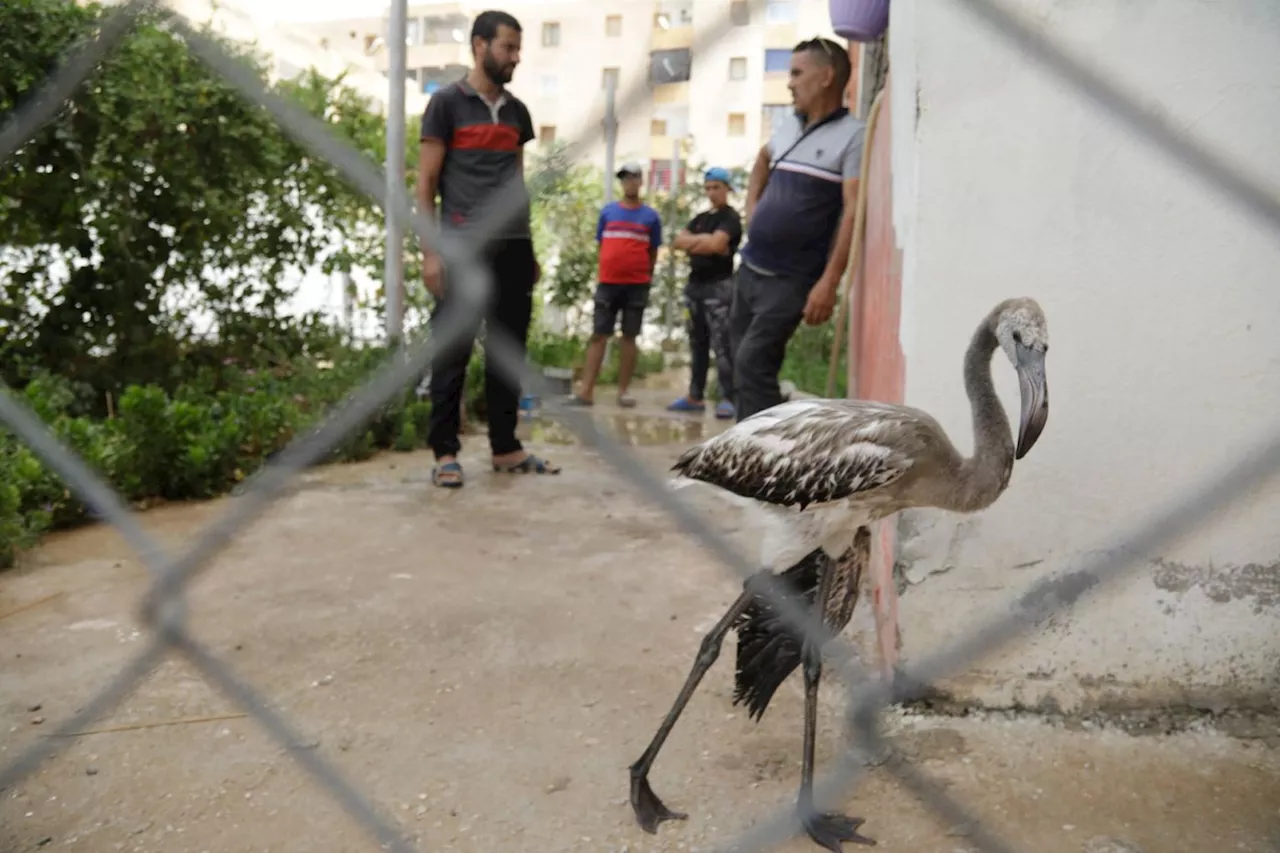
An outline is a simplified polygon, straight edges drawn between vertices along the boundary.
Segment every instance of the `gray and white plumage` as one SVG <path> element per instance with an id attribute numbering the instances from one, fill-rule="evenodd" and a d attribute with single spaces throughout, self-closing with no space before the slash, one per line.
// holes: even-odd
<path id="1" fill-rule="evenodd" d="M 783 507 L 805 508 L 837 501 L 890 484 L 904 475 L 913 466 L 915 455 L 941 432 L 933 418 L 921 411 L 867 401 L 840 399 L 805 399 L 786 402 L 753 415 L 711 439 L 686 451 L 672 467 L 684 476 L 721 488 L 740 496 Z"/>
<path id="2" fill-rule="evenodd" d="M 760 558 L 762 566 L 780 569 L 791 565 L 817 547 L 823 547 L 833 559 L 844 554 L 858 526 L 894 509 L 893 501 L 861 500 L 904 478 L 911 470 L 920 451 L 927 445 L 932 418 L 925 413 L 874 402 L 839 399 L 805 399 L 786 402 L 755 414 L 682 454 L 672 468 L 680 474 L 676 486 L 700 482 L 735 495 L 761 514 L 757 520 L 763 528 Z"/>
<path id="3" fill-rule="evenodd" d="M 965 380 L 975 415 L 975 457 L 963 458 L 936 419 L 923 410 L 903 405 L 851 399 L 805 399 L 786 402 L 755 414 L 683 453 L 672 468 L 679 474 L 674 487 L 700 482 L 728 492 L 766 514 L 761 560 L 763 566 L 784 567 L 820 546 L 834 559 L 845 552 L 857 528 L 911 507 L 933 507 L 968 513 L 989 505 L 1007 486 L 1013 463 L 1038 437 L 1047 407 L 1042 365 L 1047 343 L 1043 314 L 1035 301 L 1019 299 L 1002 302 L 979 325 L 965 360 Z M 1024 409 L 1017 450 L 990 376 L 990 357 L 997 348 L 1004 350 L 1024 383 Z"/>

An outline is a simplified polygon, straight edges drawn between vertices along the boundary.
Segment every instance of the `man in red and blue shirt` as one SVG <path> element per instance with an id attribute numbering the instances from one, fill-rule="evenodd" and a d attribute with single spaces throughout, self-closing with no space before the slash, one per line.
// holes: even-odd
<path id="1" fill-rule="evenodd" d="M 569 399 L 577 405 L 593 405 L 594 386 L 602 365 L 608 339 L 612 337 L 620 313 L 622 338 L 620 357 L 618 402 L 621 407 L 633 407 L 636 401 L 626 393 L 639 355 L 636 340 L 641 328 L 644 310 L 647 306 L 658 249 L 662 242 L 662 224 L 658 212 L 641 201 L 642 169 L 638 163 L 628 163 L 616 172 L 622 186 L 623 198 L 604 207 L 599 216 L 596 236 L 599 243 L 598 282 L 594 298 L 593 337 L 588 347 L 585 369 L 580 392 Z"/>

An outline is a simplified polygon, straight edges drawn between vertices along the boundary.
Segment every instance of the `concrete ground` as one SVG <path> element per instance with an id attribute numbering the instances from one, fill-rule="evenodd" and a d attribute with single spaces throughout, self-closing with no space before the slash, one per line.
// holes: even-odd
<path id="1" fill-rule="evenodd" d="M 532 445 L 566 466 L 561 477 L 502 478 L 486 471 L 483 437 L 471 437 L 462 457 L 471 481 L 457 493 L 431 488 L 427 454 L 386 455 L 365 463 L 316 469 L 227 549 L 191 589 L 193 633 L 296 725 L 301 743 L 333 763 L 426 851 L 716 851 L 794 797 L 799 772 L 802 702 L 798 675 L 786 683 L 759 725 L 731 705 L 732 638 L 658 760 L 651 782 L 668 804 L 691 815 L 649 837 L 636 827 L 627 804 L 627 765 L 638 756 L 681 684 L 701 635 L 736 595 L 739 582 L 586 449 L 568 444 L 561 430 L 536 426 Z M 121 706 L 12 790 L 0 792 L 0 851 L 359 851 L 379 848 L 252 718 L 181 721 L 239 711 L 181 659 L 162 664 Z M 899 713 L 888 716 L 902 759 L 964 802 L 1014 849 L 1050 853 L 1280 851 L 1280 750 L 1270 738 L 1235 738 L 1207 729 L 1148 736 L 1004 717 L 929 717 Z M 0 576 L 0 762 L 6 761 L 84 703 L 144 642 L 134 611 L 147 579 L 139 562 L 113 530 L 95 527 L 53 536 L 16 570 Z M 868 819 L 863 829 L 887 852 L 954 853 L 978 849 L 973 833 L 929 813 L 881 766 L 836 806 Z M 715 422 L 665 417 L 665 390 L 645 392 L 645 409 L 624 415 L 603 392 L 596 410 L 656 472 Z M 225 500 L 148 511 L 144 526 L 175 547 L 227 507 Z M 839 698 L 834 684 L 825 689 L 818 755 L 828 766 L 837 747 Z M 746 537 L 738 511 L 701 496 L 721 530 Z M 771 850 L 817 851 L 805 838 Z"/>

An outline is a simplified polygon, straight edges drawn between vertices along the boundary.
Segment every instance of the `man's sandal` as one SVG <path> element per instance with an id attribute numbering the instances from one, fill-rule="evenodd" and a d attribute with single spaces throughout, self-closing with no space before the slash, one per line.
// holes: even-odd
<path id="1" fill-rule="evenodd" d="M 433 468 L 431 476 L 433 484 L 438 487 L 449 488 L 461 488 L 464 484 L 464 479 L 462 469 L 459 463 L 455 461 L 446 463 Z"/>
<path id="2" fill-rule="evenodd" d="M 517 463 L 501 465 L 497 463 L 493 463 L 493 471 L 500 473 L 518 473 L 557 474 L 561 473 L 561 468 L 530 453 L 521 461 Z"/>

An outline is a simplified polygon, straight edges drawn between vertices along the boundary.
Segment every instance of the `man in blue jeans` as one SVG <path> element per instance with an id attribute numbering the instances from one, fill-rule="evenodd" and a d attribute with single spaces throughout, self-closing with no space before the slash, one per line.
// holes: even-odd
<path id="1" fill-rule="evenodd" d="M 851 245 L 865 126 L 841 105 L 852 71 L 846 48 L 829 39 L 817 38 L 797 44 L 792 53 L 789 85 L 796 111 L 761 149 L 751 172 L 746 203 L 747 241 L 742 251 L 730 321 L 734 363 L 735 407 L 738 422 L 782 402 L 778 379 L 789 341 L 802 319 L 811 326 L 827 322 L 833 313 Z"/>

